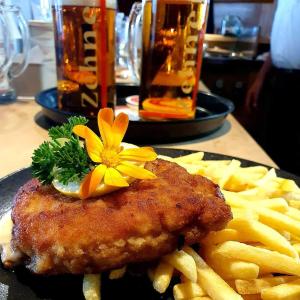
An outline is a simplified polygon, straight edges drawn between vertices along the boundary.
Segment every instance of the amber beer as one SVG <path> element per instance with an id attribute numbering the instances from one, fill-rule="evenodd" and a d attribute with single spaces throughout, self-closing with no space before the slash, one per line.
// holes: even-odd
<path id="1" fill-rule="evenodd" d="M 202 48 L 206 26 L 206 22 L 208 11 L 208 0 L 149 0 L 144 2 L 143 27 L 143 46 L 140 99 L 140 116 L 146 119 L 188 119 L 195 117 L 196 103 L 196 99 L 202 59 Z"/>
<path id="2" fill-rule="evenodd" d="M 101 107 L 114 107 L 115 101 L 115 76 L 114 72 L 115 50 L 115 28 L 116 0 L 55 0 L 52 8 L 54 24 L 58 85 L 57 83 L 58 95 L 58 106 L 61 110 L 74 112 L 90 116 L 95 116 Z"/>

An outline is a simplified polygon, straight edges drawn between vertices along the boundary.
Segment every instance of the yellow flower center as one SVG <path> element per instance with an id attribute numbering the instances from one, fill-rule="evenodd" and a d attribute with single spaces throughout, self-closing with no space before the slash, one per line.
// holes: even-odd
<path id="1" fill-rule="evenodd" d="M 108 149 L 104 149 L 101 154 L 102 162 L 102 163 L 108 167 L 112 167 L 112 168 L 116 167 L 119 163 L 119 159 L 118 152 L 116 150 Z"/>

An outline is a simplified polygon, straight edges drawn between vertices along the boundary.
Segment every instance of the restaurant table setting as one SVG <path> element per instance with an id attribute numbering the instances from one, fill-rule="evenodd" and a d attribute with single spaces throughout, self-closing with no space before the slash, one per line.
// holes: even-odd
<path id="1" fill-rule="evenodd" d="M 200 79 L 204 38 L 210 1 L 187 0 L 174 3 L 168 0 L 147 0 L 134 4 L 129 17 L 117 13 L 117 0 L 62 0 L 55 0 L 52 9 L 56 62 L 57 86 L 39 90 L 26 102 L 15 95 L 8 101 L 0 101 L 1 133 L 0 162 L 0 244 L 2 264 L 0 271 L 0 299 L 140 299 L 213 300 L 256 299 L 268 300 L 284 291 L 285 295 L 299 295 L 300 204 L 300 178 L 277 168 L 277 166 L 233 116 L 234 106 L 230 100 L 211 93 Z M 12 73 L 10 63 L 0 69 L 7 81 L 25 70 L 28 60 L 28 29 L 19 14 L 19 44 L 23 57 L 18 73 Z M 0 22 L 6 19 L 1 16 L 15 11 L 0 3 Z M 9 271 L 20 260 L 26 267 L 20 265 Z M 100 238 L 103 244 L 97 244 L 93 238 Z M 9 25 L 3 21 L 2 31 Z"/>

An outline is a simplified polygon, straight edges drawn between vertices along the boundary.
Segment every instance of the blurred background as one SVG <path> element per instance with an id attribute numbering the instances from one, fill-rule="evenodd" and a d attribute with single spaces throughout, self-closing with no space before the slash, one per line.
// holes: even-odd
<path id="1" fill-rule="evenodd" d="M 236 107 L 234 115 L 238 120 L 264 148 L 264 137 L 261 132 L 262 121 L 259 117 L 265 113 L 260 111 L 263 107 L 254 112 L 245 110 L 245 104 L 247 93 L 255 80 L 270 50 L 270 39 L 274 15 L 276 8 L 276 1 L 270 0 L 250 0 L 246 1 L 230 0 L 210 0 L 210 9 L 204 48 L 204 56 L 201 75 L 201 79 L 211 92 L 227 98 L 233 101 Z M 19 97 L 32 97 L 38 91 L 56 86 L 55 60 L 53 34 L 51 19 L 51 0 L 7 0 L 4 2 L 15 4 L 21 7 L 24 15 L 29 23 L 31 36 L 31 52 L 29 66 L 23 75 L 12 81 Z M 117 39 L 119 50 L 117 57 L 117 65 L 120 82 L 130 80 L 127 62 L 127 19 L 134 1 L 130 0 L 118 0 L 119 14 L 117 18 Z M 266 146 L 265 149 L 278 164 L 278 162 Z M 24 80 L 28 83 L 24 86 Z"/>

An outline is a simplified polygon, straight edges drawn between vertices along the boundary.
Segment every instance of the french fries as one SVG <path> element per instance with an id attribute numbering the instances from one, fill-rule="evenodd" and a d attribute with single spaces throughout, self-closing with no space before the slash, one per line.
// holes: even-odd
<path id="1" fill-rule="evenodd" d="M 192 174 L 197 174 L 205 176 L 220 186 L 225 198 L 226 202 L 232 209 L 233 218 L 224 229 L 216 232 L 210 232 L 200 243 L 200 255 L 190 247 L 185 246 L 182 250 L 177 250 L 163 257 L 156 267 L 148 270 L 148 274 L 155 290 L 163 294 L 170 284 L 172 276 L 180 276 L 180 283 L 173 286 L 173 295 L 175 300 L 277 300 L 281 299 L 300 300 L 300 189 L 293 180 L 278 177 L 275 169 L 268 169 L 262 166 L 242 167 L 238 160 L 203 160 L 204 152 L 199 152 L 175 158 L 160 156 L 160 158 L 175 162 Z M 85 275 L 84 280 L 84 294 L 87 300 L 100 299 L 100 280 L 98 275 Z M 117 269 L 116 276 L 121 275 Z"/>
<path id="2" fill-rule="evenodd" d="M 294 281 L 275 286 L 271 288 L 263 289 L 261 293 L 262 299 L 265 300 L 296 300 L 300 299 L 300 279 Z"/>
<path id="3" fill-rule="evenodd" d="M 182 283 L 174 285 L 173 290 L 173 295 L 175 300 L 179 300 L 193 298 L 207 295 L 203 288 L 200 285 L 196 283 L 190 282 L 185 282 L 187 283 Z"/>
<path id="4" fill-rule="evenodd" d="M 112 280 L 119 279 L 123 277 L 126 272 L 126 266 L 123 267 L 119 269 L 112 270 L 109 275 L 109 279 Z"/>
<path id="5" fill-rule="evenodd" d="M 153 285 L 154 289 L 160 293 L 164 293 L 168 287 L 172 278 L 173 273 L 174 269 L 171 265 L 162 261 L 163 262 L 160 262 L 155 271 L 153 277 Z"/>
<path id="6" fill-rule="evenodd" d="M 196 164 L 197 162 L 202 160 L 204 156 L 204 152 L 196 152 L 191 154 L 179 157 L 173 159 L 174 162 L 181 163 L 185 163 Z"/>
<path id="7" fill-rule="evenodd" d="M 260 248 L 252 246 L 242 243 L 234 241 L 227 241 L 222 244 L 218 245 L 215 250 L 217 254 L 230 258 L 243 260 L 254 263 L 260 266 L 266 267 L 271 269 L 278 273 L 285 274 L 296 275 L 300 276 L 300 263 L 294 259 L 288 256 L 282 254 L 278 252 Z"/>
<path id="8" fill-rule="evenodd" d="M 187 277 L 192 282 L 196 283 L 197 281 L 197 271 L 196 264 L 193 258 L 185 252 L 181 250 L 177 250 L 172 253 L 173 254 L 167 255 L 163 258 L 163 259 L 172 266 Z"/>
<path id="9" fill-rule="evenodd" d="M 227 300 L 229 299 L 234 300 L 242 300 L 243 298 L 238 294 L 211 268 L 209 266 L 193 249 L 189 247 L 184 247 L 184 251 L 191 256 L 195 260 L 197 267 L 197 271 L 198 281 L 210 297 L 215 300 Z"/>
<path id="10" fill-rule="evenodd" d="M 219 255 L 216 251 L 216 245 L 211 247 L 207 247 L 203 250 L 205 259 L 208 264 L 223 278 L 227 280 L 230 279 L 243 279 L 248 280 L 257 278 L 259 274 L 259 266 L 253 263 L 229 258 Z"/>
<path id="11" fill-rule="evenodd" d="M 300 189 L 294 181 L 277 177 L 275 170 L 260 166 L 243 168 L 238 161 L 199 161 L 200 156 L 195 155 L 195 161 L 190 160 L 192 156 L 175 159 L 179 164 L 187 169 L 191 174 L 200 174 L 209 178 L 221 187 L 227 203 L 231 206 L 233 217 L 225 229 L 215 232 L 210 232 L 201 242 L 203 259 L 192 249 L 184 246 L 183 251 L 195 260 L 197 271 L 197 282 L 204 291 L 211 299 L 243 299 L 247 300 L 266 299 L 300 299 L 299 286 L 300 266 L 299 260 L 300 248 Z M 192 299 L 199 300 L 208 296 L 196 294 L 200 287 L 181 273 L 181 284 L 174 286 L 174 298 L 183 300 Z M 281 273 L 281 276 L 272 276 L 272 272 Z"/>
<path id="12" fill-rule="evenodd" d="M 296 276 L 277 276 L 273 277 L 266 277 L 258 279 L 249 280 L 235 280 L 235 283 L 236 289 L 240 294 L 244 295 L 259 294 L 261 293 L 263 289 L 271 287 L 292 281 L 296 279 Z"/>
<path id="13" fill-rule="evenodd" d="M 289 242 L 289 241 L 280 234 L 274 229 L 259 222 L 255 220 L 239 219 L 234 219 L 228 224 L 229 228 L 237 229 L 243 235 L 247 235 L 250 241 L 251 240 L 259 242 L 267 246 L 271 249 L 287 255 L 298 259 L 299 257 L 297 252 Z"/>
<path id="14" fill-rule="evenodd" d="M 83 284 L 83 293 L 86 300 L 101 300 L 100 288 L 101 284 L 101 275 L 99 274 L 86 274 L 84 275 Z"/>

